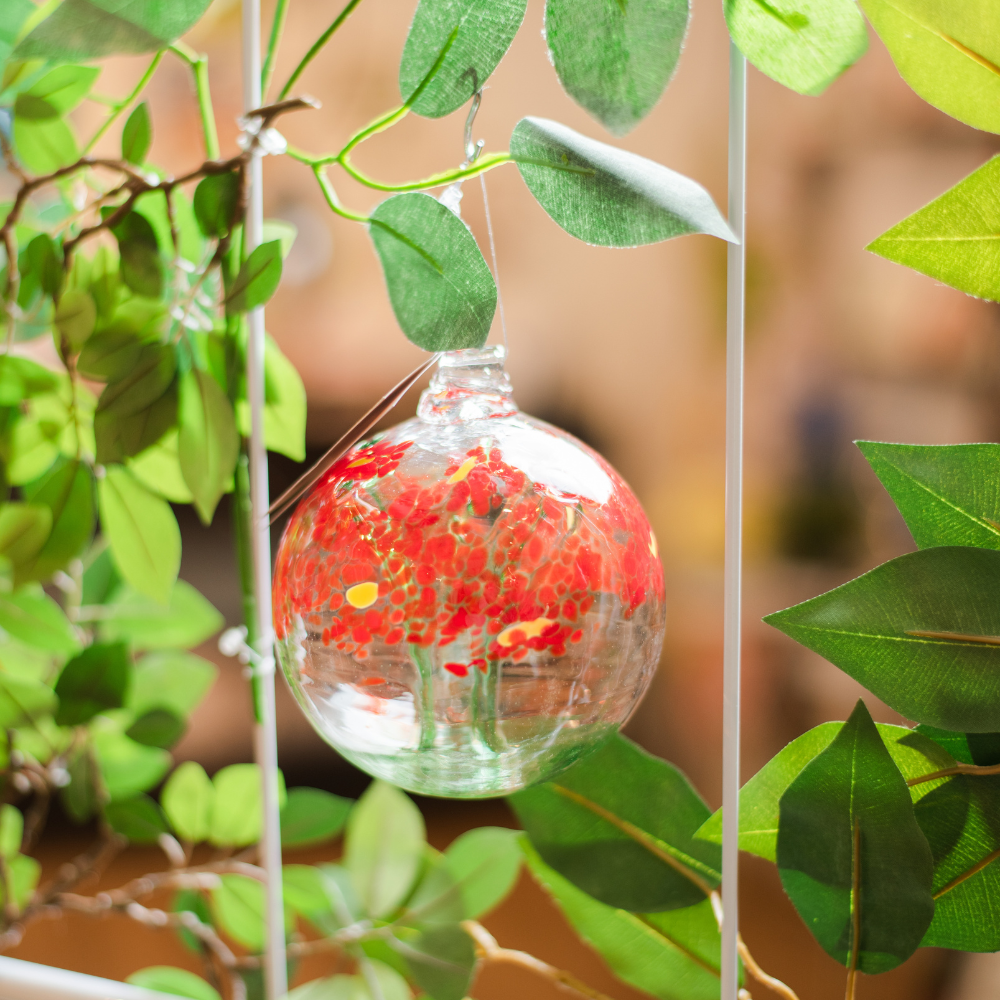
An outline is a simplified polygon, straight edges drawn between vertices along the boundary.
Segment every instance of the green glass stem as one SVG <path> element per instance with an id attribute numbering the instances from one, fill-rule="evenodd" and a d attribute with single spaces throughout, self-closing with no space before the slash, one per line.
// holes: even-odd
<path id="1" fill-rule="evenodd" d="M 419 750 L 431 749 L 435 745 L 436 728 L 433 665 L 425 651 L 419 646 L 411 644 L 410 649 L 411 655 L 418 668 L 420 678 L 419 693 L 418 691 L 420 728 Z"/>

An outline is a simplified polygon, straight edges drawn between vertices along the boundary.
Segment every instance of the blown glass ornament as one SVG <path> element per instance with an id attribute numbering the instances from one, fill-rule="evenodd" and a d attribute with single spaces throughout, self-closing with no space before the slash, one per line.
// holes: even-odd
<path id="1" fill-rule="evenodd" d="M 282 537 L 274 575 L 274 610 L 279 659 L 297 700 L 321 736 L 353 764 L 413 792 L 452 797 L 483 797 L 508 793 L 566 768 L 627 719 L 649 684 L 660 656 L 665 620 L 663 573 L 651 527 L 635 496 L 609 464 L 571 435 L 520 412 L 512 399 L 501 347 L 446 353 L 419 404 L 418 416 L 353 449 L 333 466 L 297 507 Z"/>

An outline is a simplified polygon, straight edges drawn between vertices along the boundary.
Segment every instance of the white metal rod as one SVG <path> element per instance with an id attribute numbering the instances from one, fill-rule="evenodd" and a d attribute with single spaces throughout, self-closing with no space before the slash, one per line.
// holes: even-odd
<path id="1" fill-rule="evenodd" d="M 258 639 L 256 719 L 254 738 L 255 757 L 262 774 L 263 792 L 262 859 L 267 875 L 266 949 L 264 954 L 265 994 L 268 1000 L 277 1000 L 287 993 L 279 815 L 271 588 L 270 530 L 266 513 L 269 507 L 267 454 L 264 442 L 264 359 L 265 337 L 264 312 L 262 306 L 248 313 L 247 388 L 252 420 L 249 454 L 252 548 Z M 260 0 L 242 0 L 243 43 L 243 92 L 245 112 L 261 106 Z M 263 225 L 262 161 L 259 153 L 251 158 L 245 236 L 247 254 L 261 242 Z"/>
<path id="2" fill-rule="evenodd" d="M 723 774 L 723 817 L 722 892 L 723 910 L 721 970 L 721 1000 L 738 1000 L 738 886 L 739 842 L 741 618 L 742 558 L 743 427 L 745 254 L 746 142 L 746 59 L 731 41 L 730 46 L 728 202 L 728 223 L 740 242 L 728 244 L 727 273 L 726 452 L 725 549 L 724 585 Z"/>
<path id="3" fill-rule="evenodd" d="M 0 956 L 0 1000 L 169 1000 L 167 994 L 132 985 L 62 969 Z"/>

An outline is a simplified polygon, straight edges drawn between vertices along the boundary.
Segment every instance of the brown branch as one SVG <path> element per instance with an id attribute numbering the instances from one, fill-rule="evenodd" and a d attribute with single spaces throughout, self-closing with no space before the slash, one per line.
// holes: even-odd
<path id="1" fill-rule="evenodd" d="M 859 818 L 854 819 L 852 859 L 853 863 L 851 903 L 851 945 L 846 986 L 845 1000 L 855 1000 L 855 994 L 860 948 L 861 924 L 861 830 Z"/>
<path id="2" fill-rule="evenodd" d="M 923 783 L 956 775 L 988 776 L 1000 774 L 1000 764 L 985 766 L 970 764 L 959 763 L 951 767 L 907 780 L 907 785 L 911 787 Z"/>
<path id="3" fill-rule="evenodd" d="M 950 891 L 995 861 L 1000 857 L 1000 849 L 997 849 L 964 872 L 950 881 L 933 895 L 936 900 Z"/>
<path id="4" fill-rule="evenodd" d="M 753 978 L 786 1000 L 799 1000 L 797 994 L 786 984 L 763 971 L 750 952 L 742 937 L 738 935 L 737 940 L 737 946 L 739 954 L 747 970 Z"/>

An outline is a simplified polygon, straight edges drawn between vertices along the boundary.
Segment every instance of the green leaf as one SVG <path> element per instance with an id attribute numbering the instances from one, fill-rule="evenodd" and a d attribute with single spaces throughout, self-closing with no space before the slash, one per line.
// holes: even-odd
<path id="1" fill-rule="evenodd" d="M 321 925 L 326 917 L 332 915 L 332 905 L 327 886 L 328 878 L 319 867 L 312 865 L 286 865 L 282 868 L 283 895 L 285 904 L 298 914 L 312 921 L 319 921 Z M 294 788 L 289 797 L 295 792 Z"/>
<path id="2" fill-rule="evenodd" d="M 290 790 L 280 816 L 282 846 L 286 848 L 299 847 L 325 842 L 341 832 L 354 801 L 318 789 L 301 787 Z"/>
<path id="3" fill-rule="evenodd" d="M 977 297 L 1000 301 L 1000 200 L 996 192 L 1000 180 L 1000 157 L 995 157 L 933 201 L 897 224 L 868 245 L 867 249 L 885 258 L 913 269 Z"/>
<path id="4" fill-rule="evenodd" d="M 111 465 L 97 485 L 102 528 L 122 577 L 138 591 L 165 605 L 169 600 L 179 570 L 181 545 L 179 529 L 174 515 L 166 501 L 149 492 L 123 467 Z"/>
<path id="5" fill-rule="evenodd" d="M 550 56 L 561 83 L 572 98 L 586 109 L 615 135 L 623 135 L 632 129 L 652 110 L 675 71 L 686 33 L 689 16 L 689 0 L 628 0 L 620 3 L 603 0 L 547 0 L 545 10 L 545 36 Z"/>
<path id="6" fill-rule="evenodd" d="M 50 512 L 51 528 L 45 541 L 33 559 L 26 563 L 22 571 L 24 579 L 44 580 L 81 553 L 93 534 L 95 518 L 93 476 L 87 463 L 64 458 L 60 460 L 41 478 L 25 486 L 22 493 L 34 505 L 41 505 Z"/>
<path id="7" fill-rule="evenodd" d="M 105 810 L 105 819 L 115 831 L 137 844 L 155 844 L 161 835 L 168 832 L 168 827 L 159 806 L 149 796 L 141 794 L 123 801 L 110 803 Z"/>
<path id="8" fill-rule="evenodd" d="M 522 856 L 518 831 L 495 827 L 482 827 L 468 831 L 459 837 L 445 850 L 444 861 L 446 869 L 460 889 L 465 918 L 474 919 L 494 908 L 504 899 L 517 882 Z"/>
<path id="9" fill-rule="evenodd" d="M 55 721 L 60 725 L 71 726 L 85 723 L 103 711 L 122 707 L 130 678 L 131 662 L 127 647 L 122 643 L 109 644 L 95 644 L 86 648 L 64 666 L 55 685 L 55 692 L 60 701 Z"/>
<path id="10" fill-rule="evenodd" d="M 13 136 L 18 156 L 28 169 L 38 174 L 47 174 L 74 162 L 78 157 L 77 143 L 68 124 L 60 118 L 37 120 L 14 117 Z"/>
<path id="11" fill-rule="evenodd" d="M 134 972 L 126 978 L 126 982 L 142 988 L 194 1000 L 221 1000 L 220 993 L 204 979 L 187 970 L 170 966 L 152 966 Z"/>
<path id="12" fill-rule="evenodd" d="M 282 271 L 281 242 L 276 240 L 258 246 L 242 265 L 238 274 L 227 294 L 225 302 L 229 313 L 242 313 L 263 305 L 272 297 L 280 281 Z"/>
<path id="13" fill-rule="evenodd" d="M 260 840 L 263 812 L 261 776 L 257 764 L 234 764 L 220 769 L 213 778 L 214 794 L 209 837 L 210 842 L 217 847 L 243 847 Z M 279 803 L 283 804 L 284 789 L 281 785 Z"/>
<path id="14" fill-rule="evenodd" d="M 181 376 L 179 384 L 179 460 L 184 479 L 194 498 L 195 506 L 203 523 L 210 524 L 217 504 L 233 476 L 239 451 L 239 443 L 232 406 L 217 382 L 208 372 L 194 369 Z"/>
<path id="15" fill-rule="evenodd" d="M 743 54 L 761 71 L 785 86 L 801 94 L 818 95 L 866 52 L 868 41 L 864 19 L 852 0 L 725 0 L 724 9 L 731 37 Z"/>
<path id="16" fill-rule="evenodd" d="M 376 780 L 371 784 L 352 811 L 347 826 L 344 861 L 358 896 L 370 917 L 384 917 L 398 906 L 407 895 L 418 873 L 424 855 L 425 839 L 424 822 L 420 812 L 409 797 L 389 784 Z"/>
<path id="17" fill-rule="evenodd" d="M 23 835 L 23 815 L 15 806 L 5 804 L 0 807 L 0 856 L 8 860 L 19 853 Z"/>
<path id="18" fill-rule="evenodd" d="M 121 144 L 122 156 L 125 161 L 138 165 L 144 164 L 152 139 L 152 125 L 147 102 L 143 101 L 135 107 L 123 127 Z"/>
<path id="19" fill-rule="evenodd" d="M 860 0 L 861 6 L 889 51 L 901 76 L 926 101 L 953 117 L 973 127 L 1000 133 L 1000 12 L 991 0 L 965 0 L 961 3 L 950 3 L 943 0 Z"/>
<path id="20" fill-rule="evenodd" d="M 426 117 L 439 118 L 457 110 L 482 88 L 507 51 L 524 18 L 527 0 L 421 0 L 415 12 L 403 50 L 399 74 L 399 85 L 404 101 L 410 101 L 447 46 L 443 62 L 412 104 L 413 111 Z"/>
<path id="21" fill-rule="evenodd" d="M 717 847 L 693 837 L 709 816 L 709 810 L 680 771 L 617 734 L 554 781 L 530 787 L 508 799 L 532 843 L 544 861 L 585 892 L 607 904 L 634 911 L 650 912 L 692 906 L 705 897 L 697 882 L 714 888 L 719 882 L 721 858 Z"/>
<path id="22" fill-rule="evenodd" d="M 45 58 L 59 60 L 92 59 L 116 53 L 133 54 L 159 50 L 185 33 L 199 20 L 211 0 L 173 0 L 169 3 L 144 2 L 123 4 L 118 0 L 64 0 L 53 12 L 22 39 L 15 49 L 15 56 L 22 59 Z"/>
<path id="23" fill-rule="evenodd" d="M 111 382 L 121 380 L 130 373 L 137 363 L 143 348 L 143 342 L 134 330 L 128 329 L 119 330 L 102 330 L 92 335 L 84 346 L 77 360 L 78 371 L 86 377 L 101 381 Z"/>
<path id="24" fill-rule="evenodd" d="M 28 903 L 38 883 L 41 872 L 41 865 L 35 858 L 19 854 L 8 861 L 11 894 L 18 910 L 22 910 Z M 3 892 L 0 890 L 0 905 L 4 902 Z"/>
<path id="25" fill-rule="evenodd" d="M 139 295 L 158 299 L 163 292 L 164 282 L 163 264 L 160 258 L 158 242 L 152 225 L 142 214 L 133 210 L 111 229 L 118 242 L 120 257 L 120 275 L 125 284 Z"/>
<path id="26" fill-rule="evenodd" d="M 222 874 L 220 878 L 220 885 L 212 890 L 212 909 L 216 920 L 221 927 L 233 940 L 254 952 L 259 952 L 263 947 L 265 936 L 264 916 L 266 907 L 264 884 L 251 878 L 235 874 Z M 291 914 L 286 907 L 286 925 L 290 920 Z"/>
<path id="27" fill-rule="evenodd" d="M 28 265 L 27 272 L 22 275 L 22 282 L 34 278 L 44 293 L 50 296 L 57 295 L 63 281 L 62 255 L 48 234 L 42 233 L 32 238 L 25 250 L 24 263 Z"/>
<path id="28" fill-rule="evenodd" d="M 176 369 L 176 353 L 170 346 L 162 344 L 142 344 L 135 355 L 135 360 L 121 377 L 109 382 L 101 394 L 97 409 L 98 414 L 107 414 L 117 416 L 128 416 L 144 410 L 163 396 L 174 380 Z"/>
<path id="29" fill-rule="evenodd" d="M 934 861 L 933 889 L 935 900 L 934 918 L 920 945 L 986 952 L 1000 951 L 1000 923 L 997 919 L 997 900 L 1000 896 L 1000 777 L 956 775 L 921 799 L 916 806 L 916 818 L 930 845 Z"/>
<path id="30" fill-rule="evenodd" d="M 171 905 L 171 910 L 176 913 L 185 912 L 193 913 L 201 922 L 213 927 L 214 922 L 209 904 L 200 891 L 189 889 L 183 889 L 175 892 Z M 191 951 L 201 955 L 203 948 L 202 941 L 186 928 L 180 927 L 177 931 L 182 944 Z"/>
<path id="31" fill-rule="evenodd" d="M 127 461 L 127 466 L 134 476 L 150 490 L 159 494 L 173 503 L 192 503 L 193 497 L 183 477 L 178 456 L 179 433 L 173 428 L 155 443 Z"/>
<path id="32" fill-rule="evenodd" d="M 206 840 L 210 834 L 215 787 L 199 763 L 187 761 L 174 770 L 164 787 L 161 797 L 161 804 L 172 827 L 182 839 L 194 843 Z"/>
<path id="33" fill-rule="evenodd" d="M 95 758 L 89 746 L 83 746 L 71 756 L 68 766 L 69 784 L 62 788 L 60 793 L 62 804 L 69 816 L 77 822 L 84 822 L 94 814 L 98 807 L 97 786 L 100 777 Z"/>
<path id="34" fill-rule="evenodd" d="M 73 628 L 58 604 L 39 590 L 24 588 L 13 594 L 0 596 L 0 626 L 16 638 L 30 646 L 59 654 L 70 654 L 77 651 L 79 644 Z"/>
<path id="35" fill-rule="evenodd" d="M 433 927 L 423 932 L 415 940 L 406 942 L 405 947 L 400 947 L 398 941 L 390 941 L 404 956 L 412 977 L 421 990 L 436 1000 L 462 1000 L 467 996 L 475 970 L 476 954 L 472 940 L 459 925 Z"/>
<path id="36" fill-rule="evenodd" d="M 208 238 L 217 238 L 226 235 L 232 228 L 236 221 L 236 214 L 240 199 L 240 174 L 231 171 L 226 173 L 209 175 L 201 180 L 195 190 L 193 201 L 194 214 L 201 232 Z"/>
<path id="37" fill-rule="evenodd" d="M 22 27 L 28 17 L 36 11 L 35 5 L 29 0 L 5 0 L 4 4 L 0 6 L 0 68 L 6 62 L 17 40 Z"/>
<path id="38" fill-rule="evenodd" d="M 381 262 L 392 306 L 403 333 L 413 342 L 428 352 L 481 347 L 487 339 L 498 299 L 494 279 L 470 230 L 462 220 L 433 197 L 419 192 L 393 195 L 378 206 L 371 216 L 370 235 Z"/>
<path id="39" fill-rule="evenodd" d="M 168 749 L 175 745 L 185 733 L 187 726 L 185 719 L 168 709 L 154 708 L 137 718 L 127 730 L 126 735 L 140 744 Z"/>
<path id="40" fill-rule="evenodd" d="M 197 590 L 184 581 L 178 580 L 171 591 L 168 607 L 164 606 L 127 587 L 123 588 L 107 606 L 107 617 L 100 622 L 100 635 L 106 640 L 122 639 L 141 649 L 185 648 L 196 646 L 220 630 L 224 623 L 222 616 Z"/>
<path id="41" fill-rule="evenodd" d="M 1000 549 L 1000 444 L 973 444 L 938 446 L 905 445 L 868 441 L 857 441 L 858 446 L 899 509 L 919 548 L 954 545 Z"/>
<path id="42" fill-rule="evenodd" d="M 405 979 L 391 967 L 377 960 L 368 960 L 367 967 L 378 985 L 378 995 L 373 991 L 364 975 L 337 975 L 308 982 L 289 992 L 287 1000 L 410 1000 L 412 995 Z"/>
<path id="43" fill-rule="evenodd" d="M 906 784 L 886 748 L 862 700 L 829 747 L 806 765 L 781 798 L 777 858 L 782 884 L 807 926 L 827 953 L 840 963 L 874 975 L 892 969 L 914 953 L 930 923 L 935 909 L 931 889 L 933 865 L 930 849 L 918 826 Z M 853 926 L 856 922 L 859 932 L 855 939 Z"/>
<path id="44" fill-rule="evenodd" d="M 534 878 L 552 897 L 582 940 L 596 950 L 619 979 L 660 1000 L 719 1000 L 720 939 L 709 901 L 657 915 L 639 915 L 605 905 L 583 892 L 547 865 L 525 839 L 522 844 L 528 866 Z"/>
<path id="45" fill-rule="evenodd" d="M 69 347 L 69 354 L 78 352 L 94 330 L 97 316 L 96 306 L 93 299 L 87 292 L 80 289 L 69 289 L 61 297 L 55 312 L 54 321 L 57 332 Z"/>
<path id="46" fill-rule="evenodd" d="M 0 505 L 0 553 L 9 560 L 14 569 L 14 581 L 15 585 L 32 578 L 32 574 L 26 569 L 34 564 L 50 533 L 52 524 L 52 513 L 48 507 L 43 505 L 13 502 Z"/>
<path id="47" fill-rule="evenodd" d="M 541 118 L 524 118 L 517 124 L 511 138 L 511 154 L 529 190 L 549 216 L 569 234 L 588 243 L 616 248 L 650 244 L 686 234 L 705 233 L 730 242 L 737 242 L 706 190 L 694 181 L 655 162 L 586 137 L 561 124 Z"/>
<path id="48" fill-rule="evenodd" d="M 943 748 L 956 762 L 969 764 L 973 762 L 966 733 L 956 733 L 930 726 L 919 725 L 915 728 L 915 732 L 927 737 Z"/>
<path id="49" fill-rule="evenodd" d="M 828 747 L 844 726 L 843 722 L 828 722 L 811 729 L 786 746 L 744 785 L 740 793 L 740 819 L 739 848 L 775 863 L 781 797 L 806 765 Z M 904 778 L 909 779 L 928 774 L 954 765 L 955 761 L 943 747 L 920 732 L 889 724 L 877 724 L 878 731 L 891 757 Z M 722 845 L 722 812 L 720 808 L 697 832 L 696 837 Z M 910 788 L 911 798 L 915 803 L 937 786 L 929 781 Z"/>
<path id="50" fill-rule="evenodd" d="M 218 675 L 218 668 L 211 662 L 196 655 L 178 650 L 167 650 L 147 654 L 133 668 L 132 680 L 125 706 L 137 716 L 156 708 L 167 709 L 177 716 L 186 717 L 194 710 L 208 692 Z"/>
<path id="51" fill-rule="evenodd" d="M 99 68 L 76 65 L 61 65 L 52 69 L 29 87 L 19 92 L 15 100 L 14 109 L 15 116 L 29 120 L 57 119 L 76 107 L 89 91 L 100 72 Z"/>
<path id="52" fill-rule="evenodd" d="M 765 621 L 831 661 L 908 719 L 950 730 L 992 732 L 1000 730 L 1000 647 L 960 637 L 1000 636 L 1000 552 L 968 547 L 938 547 L 901 556 L 828 593 L 766 617 Z M 938 637 L 944 632 L 959 638 Z"/>
<path id="53" fill-rule="evenodd" d="M 38 680 L 14 677 L 0 672 L 0 727 L 6 730 L 25 723 L 33 724 L 37 718 L 54 713 L 57 707 L 57 701 L 54 690 L 48 685 Z"/>
<path id="54" fill-rule="evenodd" d="M 29 359 L 8 354 L 0 356 L 0 406 L 16 406 L 29 396 L 51 392 L 57 389 L 60 383 L 57 374 Z"/>
<path id="55" fill-rule="evenodd" d="M 305 436 L 307 409 L 305 389 L 297 371 L 270 336 L 265 338 L 265 383 L 264 436 L 267 449 L 283 454 L 299 462 L 305 460 Z M 248 438 L 251 432 L 251 415 L 248 401 L 244 398 L 238 401 L 236 413 L 239 433 Z"/>
<path id="56" fill-rule="evenodd" d="M 294 224 L 283 219 L 270 218 L 263 221 L 262 242 L 266 243 L 276 240 L 280 242 L 282 259 L 286 258 L 291 250 L 298 233 L 298 229 Z"/>
<path id="57" fill-rule="evenodd" d="M 112 802 L 131 798 L 156 786 L 171 768 L 171 755 L 164 750 L 139 744 L 114 729 L 109 728 L 96 731 L 93 739 L 95 753 L 105 787 Z"/>

